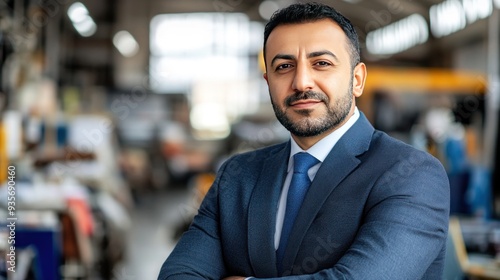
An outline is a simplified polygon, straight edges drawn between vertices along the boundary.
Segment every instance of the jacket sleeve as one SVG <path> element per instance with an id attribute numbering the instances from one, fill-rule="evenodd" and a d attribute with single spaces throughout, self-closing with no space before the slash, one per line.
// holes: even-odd
<path id="1" fill-rule="evenodd" d="M 367 206 L 364 222 L 360 228 L 354 241 L 344 255 L 332 268 L 322 270 L 314 274 L 306 275 L 282 277 L 280 279 L 376 279 L 441 279 L 442 271 L 434 271 L 433 275 L 426 274 L 429 267 L 443 252 L 447 236 L 449 213 L 449 183 L 444 169 L 440 163 L 434 158 L 422 153 L 417 153 L 413 158 L 404 160 L 396 164 L 378 178 L 372 190 Z"/>
<path id="2" fill-rule="evenodd" d="M 218 191 L 223 171 L 228 164 L 224 164 L 219 171 L 216 179 L 208 192 L 199 208 L 198 212 L 189 228 L 182 236 L 172 252 L 163 264 L 157 280 L 176 279 L 182 280 L 199 279 L 221 279 L 226 273 L 220 242 L 219 222 Z"/>

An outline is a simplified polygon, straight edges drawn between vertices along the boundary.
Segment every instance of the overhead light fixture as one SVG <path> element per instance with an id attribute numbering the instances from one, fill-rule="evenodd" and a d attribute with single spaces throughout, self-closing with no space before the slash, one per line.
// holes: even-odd
<path id="1" fill-rule="evenodd" d="M 93 19 L 90 17 L 89 12 L 85 6 L 80 2 L 75 2 L 68 8 L 67 12 L 68 16 L 72 22 L 74 27 L 78 33 L 82 36 L 87 37 L 92 36 L 97 31 L 97 26 Z"/>
<path id="2" fill-rule="evenodd" d="M 116 33 L 113 38 L 113 43 L 114 45 L 121 54 L 126 57 L 131 57 L 135 55 L 139 50 L 139 45 L 135 39 L 128 31 L 123 30 Z"/>
<path id="3" fill-rule="evenodd" d="M 438 38 L 446 36 L 466 28 L 467 25 L 476 22 L 477 20 L 489 17 L 493 11 L 493 5 L 499 5 L 499 0 L 490 1 L 492 0 L 448 0 L 435 5 L 430 8 L 430 22 L 432 34 Z"/>
<path id="4" fill-rule="evenodd" d="M 413 14 L 408 17 L 376 30 L 368 33 L 366 39 L 366 45 L 369 52 L 375 55 L 392 55 L 406 50 L 420 44 L 425 43 L 428 39 L 428 26 L 424 17 L 418 14 Z"/>

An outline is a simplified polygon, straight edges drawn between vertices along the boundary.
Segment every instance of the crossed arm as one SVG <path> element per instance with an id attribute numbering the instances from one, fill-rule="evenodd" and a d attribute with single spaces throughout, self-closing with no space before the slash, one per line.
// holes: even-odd
<path id="1" fill-rule="evenodd" d="M 427 160 L 415 166 L 404 176 L 393 176 L 396 170 L 391 169 L 379 177 L 370 194 L 371 207 L 368 211 L 353 243 L 339 261 L 330 268 L 319 271 L 313 274 L 281 277 L 286 280 L 311 279 L 421 279 L 426 277 L 425 272 L 444 247 L 447 232 L 449 204 L 449 185 L 441 165 L 434 160 Z M 158 279 L 212 279 L 241 280 L 253 275 L 230 276 L 222 255 L 218 209 L 218 180 L 216 180 L 191 227 L 181 239 L 171 255 L 164 264 Z"/>

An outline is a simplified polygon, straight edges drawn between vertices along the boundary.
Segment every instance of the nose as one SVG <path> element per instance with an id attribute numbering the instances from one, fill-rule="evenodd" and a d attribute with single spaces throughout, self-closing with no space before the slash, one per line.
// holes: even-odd
<path id="1" fill-rule="evenodd" d="M 303 65 L 297 65 L 297 66 L 292 86 L 294 91 L 305 91 L 312 90 L 314 86 L 314 80 L 310 69 L 302 64 Z"/>

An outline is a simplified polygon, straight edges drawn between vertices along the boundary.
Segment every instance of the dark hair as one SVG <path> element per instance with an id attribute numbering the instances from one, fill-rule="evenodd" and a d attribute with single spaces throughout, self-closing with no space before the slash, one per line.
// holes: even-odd
<path id="1" fill-rule="evenodd" d="M 331 19 L 340 26 L 350 41 L 348 43 L 352 67 L 355 67 L 360 61 L 360 50 L 358 36 L 356 30 L 349 20 L 333 8 L 324 4 L 314 3 L 303 3 L 293 4 L 285 8 L 279 10 L 274 13 L 265 27 L 264 32 L 264 55 L 266 48 L 266 44 L 269 36 L 273 29 L 280 25 L 289 24 L 305 23 L 312 22 L 324 19 Z"/>

